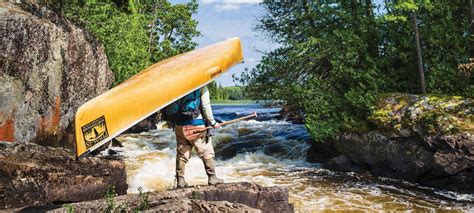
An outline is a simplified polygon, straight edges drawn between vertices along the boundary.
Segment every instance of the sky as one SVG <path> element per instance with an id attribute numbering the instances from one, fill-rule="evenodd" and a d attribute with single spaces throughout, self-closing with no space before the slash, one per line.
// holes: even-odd
<path id="1" fill-rule="evenodd" d="M 198 48 L 234 37 L 240 37 L 243 49 L 244 59 L 244 63 L 235 66 L 221 76 L 216 79 L 217 83 L 223 86 L 232 86 L 240 83 L 233 81 L 232 75 L 239 75 L 243 72 L 245 68 L 251 69 L 257 65 L 263 55 L 263 52 L 267 52 L 278 46 L 266 38 L 263 32 L 254 30 L 256 24 L 258 23 L 257 18 L 263 16 L 265 12 L 262 6 L 258 4 L 263 0 L 199 0 L 199 4 L 198 13 L 193 16 L 199 22 L 197 27 L 203 36 L 194 39 L 198 44 Z M 171 0 L 172 3 L 185 3 L 189 0 Z M 381 5 L 384 0 L 374 0 L 375 5 Z"/>
<path id="2" fill-rule="evenodd" d="M 267 52 L 277 46 L 263 36 L 261 32 L 255 32 L 254 28 L 257 23 L 257 18 L 264 14 L 263 8 L 258 4 L 261 0 L 223 0 L 219 1 L 213 0 L 199 0 L 199 4 L 198 13 L 193 16 L 199 22 L 198 29 L 203 36 L 194 39 L 198 44 L 198 48 L 234 37 L 239 37 L 243 48 L 244 64 L 238 64 L 216 79 L 217 83 L 223 86 L 231 86 L 239 83 L 233 81 L 232 75 L 239 75 L 247 68 L 251 69 L 257 65 L 263 54 L 259 51 Z M 189 2 L 186 0 L 171 0 L 172 3 L 184 3 Z"/>

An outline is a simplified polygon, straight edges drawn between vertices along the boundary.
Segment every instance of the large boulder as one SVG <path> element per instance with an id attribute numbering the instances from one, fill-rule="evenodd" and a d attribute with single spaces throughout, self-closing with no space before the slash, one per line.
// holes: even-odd
<path id="1" fill-rule="evenodd" d="M 221 184 L 214 186 L 201 186 L 148 193 L 136 194 L 129 194 L 116 197 L 112 195 L 105 199 L 76 203 L 60 206 L 51 206 L 37 207 L 15 210 L 32 210 L 30 211 L 49 210 L 52 212 L 65 212 L 72 209 L 79 212 L 102 212 L 106 211 L 123 212 L 129 212 L 145 210 L 152 212 L 283 212 L 294 212 L 293 205 L 288 202 L 288 189 L 277 187 L 265 187 L 255 184 L 245 183 L 233 183 Z"/>
<path id="2" fill-rule="evenodd" d="M 128 186 L 126 182 L 126 172 L 124 162 L 119 160 L 109 160 L 93 157 L 84 158 L 76 161 L 74 153 L 68 149 L 42 146 L 31 143 L 14 143 L 0 142 L 0 209 L 4 209 L 28 206 L 49 205 L 56 203 L 74 202 L 98 199 L 103 198 L 110 186 L 114 186 L 117 194 L 125 194 L 127 190 Z"/>
<path id="3" fill-rule="evenodd" d="M 403 94 L 386 94 L 381 97 L 372 110 L 372 115 L 367 119 L 371 128 L 368 132 L 347 132 L 323 143 L 315 143 L 309 153 L 309 158 L 318 162 L 326 162 L 327 168 L 345 171 L 369 171 L 375 175 L 403 179 L 428 186 L 470 193 L 474 191 L 474 126 L 472 121 L 474 114 L 474 100 L 470 98 L 465 98 L 454 96 L 436 96 L 432 95 L 422 96 Z"/>
<path id="4" fill-rule="evenodd" d="M 33 142 L 44 145 L 72 147 L 73 137 L 65 132 L 72 132 L 74 116 L 78 107 L 90 99 L 106 91 L 115 79 L 109 67 L 103 46 L 87 32 L 77 27 L 67 20 L 47 8 L 33 4 L 0 3 L 0 86 L 0 137 L 0 141 L 17 142 Z"/>

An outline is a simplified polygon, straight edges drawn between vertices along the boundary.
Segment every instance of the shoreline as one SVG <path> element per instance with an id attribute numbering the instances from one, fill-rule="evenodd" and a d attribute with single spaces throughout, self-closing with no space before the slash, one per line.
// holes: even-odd
<path id="1" fill-rule="evenodd" d="M 211 100 L 211 104 L 214 105 L 243 105 L 254 104 L 258 104 L 258 101 L 252 100 Z"/>

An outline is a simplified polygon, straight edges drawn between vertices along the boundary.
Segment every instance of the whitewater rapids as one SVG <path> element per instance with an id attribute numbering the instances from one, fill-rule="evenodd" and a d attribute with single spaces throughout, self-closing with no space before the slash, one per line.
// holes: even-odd
<path id="1" fill-rule="evenodd" d="M 371 211 L 384 210 L 407 211 L 427 211 L 450 210 L 456 212 L 474 211 L 474 194 L 462 194 L 423 187 L 408 182 L 384 178 L 379 178 L 361 174 L 336 172 L 320 168 L 319 164 L 306 163 L 306 153 L 310 146 L 310 137 L 303 126 L 273 119 L 277 114 L 279 108 L 264 108 L 258 105 L 249 105 L 231 106 L 213 106 L 215 117 L 221 120 L 229 120 L 256 111 L 260 116 L 259 120 L 244 121 L 226 126 L 217 130 L 213 130 L 213 143 L 215 147 L 217 160 L 216 165 L 217 174 L 227 182 L 240 182 L 244 181 L 257 183 L 266 186 L 278 186 L 287 187 L 290 192 L 290 202 L 295 204 L 295 210 L 299 212 L 333 210 L 356 210 Z M 175 167 L 176 145 L 173 130 L 165 128 L 137 134 L 127 134 L 119 136 L 118 140 L 122 142 L 123 148 L 111 148 L 125 157 L 126 166 L 129 188 L 128 193 L 138 193 L 138 188 L 142 187 L 145 191 L 159 191 L 173 188 L 175 184 Z M 193 150 L 192 156 L 186 167 L 186 181 L 192 185 L 202 185 L 207 184 L 207 179 L 202 162 Z"/>

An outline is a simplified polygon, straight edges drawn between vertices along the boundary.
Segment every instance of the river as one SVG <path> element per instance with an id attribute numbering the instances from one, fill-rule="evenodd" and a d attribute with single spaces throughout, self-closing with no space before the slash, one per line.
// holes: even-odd
<path id="1" fill-rule="evenodd" d="M 378 178 L 365 174 L 336 172 L 320 168 L 319 164 L 310 163 L 306 162 L 306 152 L 309 148 L 310 138 L 303 125 L 299 125 L 273 119 L 278 114 L 279 108 L 264 108 L 258 105 L 241 105 L 237 106 L 221 105 L 213 105 L 215 117 L 220 120 L 229 120 L 256 111 L 259 116 L 258 120 L 244 121 L 226 126 L 217 130 L 211 130 L 214 134 L 213 139 L 217 157 L 216 166 L 217 174 L 227 182 L 240 182 L 244 181 L 257 183 L 266 186 L 277 186 L 288 187 L 290 194 L 290 202 L 294 204 L 297 212 L 333 210 L 354 210 L 371 211 L 384 210 L 407 211 L 429 211 L 448 210 L 456 212 L 474 212 L 474 194 L 462 194 L 423 187 L 408 182 L 384 178 Z M 157 191 L 173 188 L 174 184 L 176 144 L 173 131 L 166 128 L 151 131 L 138 134 L 126 134 L 118 137 L 124 146 L 120 148 L 111 148 L 125 157 L 129 188 L 129 193 L 138 193 L 138 187 L 142 187 L 146 191 Z M 186 168 L 186 180 L 192 185 L 200 185 L 207 184 L 207 178 L 201 161 L 194 152 Z"/>

